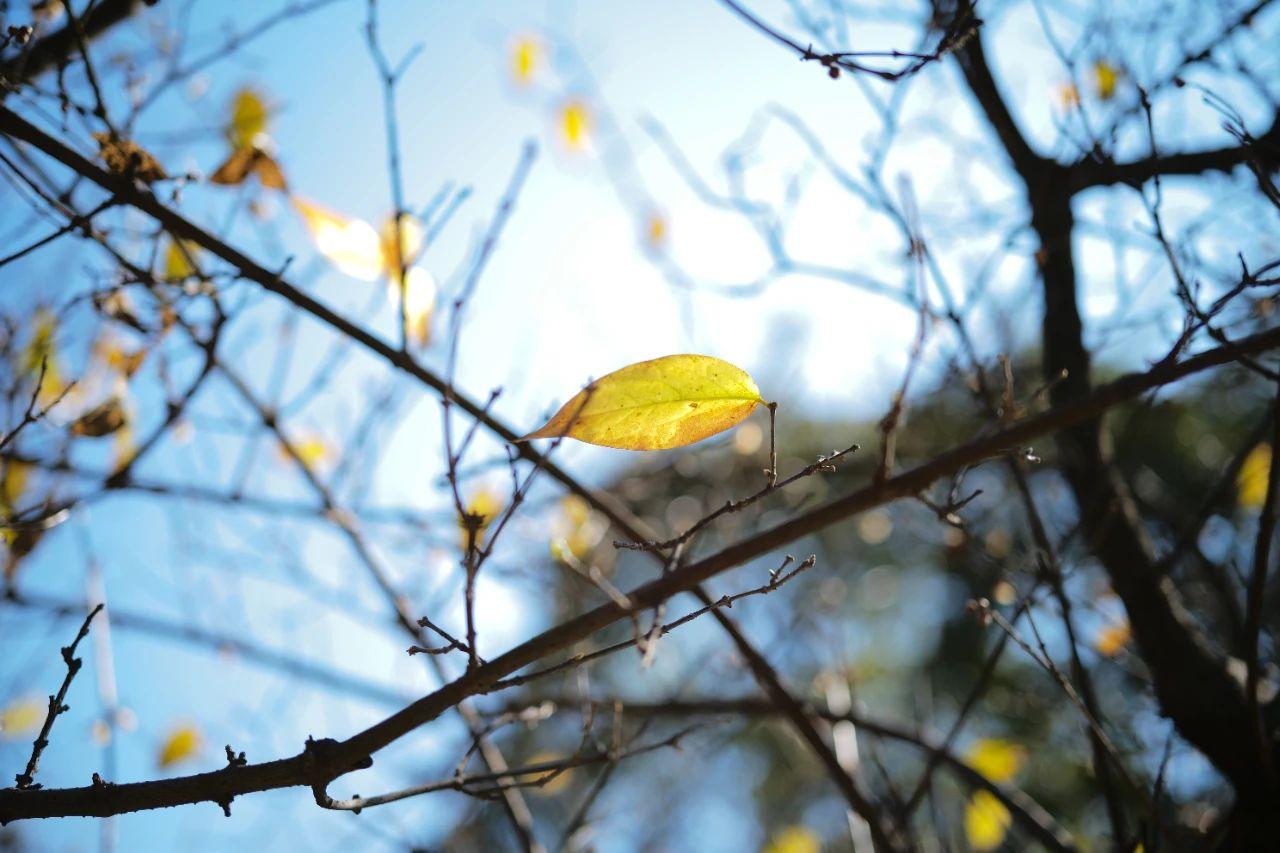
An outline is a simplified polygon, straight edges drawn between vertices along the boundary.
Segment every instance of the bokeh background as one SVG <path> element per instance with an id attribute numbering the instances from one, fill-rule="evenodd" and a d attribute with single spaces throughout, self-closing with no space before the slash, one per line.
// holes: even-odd
<path id="1" fill-rule="evenodd" d="M 918 320 L 909 247 L 887 206 L 912 209 L 984 361 L 1007 353 L 1022 394 L 1037 388 L 1040 303 L 1026 209 L 1004 157 L 948 60 L 892 85 L 849 73 L 833 81 L 714 2 L 378 2 L 377 37 L 393 64 L 413 53 L 394 90 L 406 205 L 427 233 L 413 279 L 435 297 L 416 347 L 426 365 L 447 369 L 450 310 L 527 145 L 538 153 L 459 326 L 456 384 L 476 399 L 501 387 L 493 412 L 527 431 L 589 380 L 634 361 L 682 351 L 713 354 L 746 368 L 778 408 L 778 447 L 784 473 L 856 441 L 869 450 L 716 527 L 698 547 L 708 550 L 866 482 L 873 472 L 878 422 L 903 378 Z M 275 436 L 225 377 L 213 377 L 135 468 L 133 488 L 102 488 L 104 476 L 165 418 L 165 401 L 199 374 L 201 354 L 177 332 L 151 338 L 104 319 L 89 296 L 116 276 L 99 247 L 66 238 L 0 269 L 10 385 L 17 387 L 37 350 L 78 386 L 62 411 L 24 436 L 19 451 L 46 464 L 5 463 L 8 507 L 65 501 L 67 517 L 23 554 L 10 547 L 9 600 L 0 604 L 0 768 L 18 773 L 30 747 L 32 706 L 54 687 L 85 596 L 108 601 L 40 772 L 46 786 L 83 785 L 95 769 L 126 781 L 221 767 L 224 742 L 258 760 L 295 753 L 307 735 L 345 737 L 441 683 L 394 628 L 386 601 Z M 392 205 L 382 84 L 366 43 L 364 2 L 160 2 L 93 42 L 108 105 L 131 121 L 132 136 L 166 166 L 182 211 L 340 312 L 394 340 L 398 321 L 384 269 L 356 275 L 343 243 L 382 229 Z M 818 565 L 779 592 L 743 602 L 732 611 L 800 695 L 945 732 L 996 637 L 964 611 L 974 596 L 1009 605 L 1029 586 L 1031 545 L 999 472 L 976 470 L 964 487 L 983 490 L 955 528 L 913 501 L 870 513 L 792 548 Z M 212 281 L 234 309 L 220 348 L 251 391 L 273 411 L 412 605 L 457 632 L 461 623 L 460 528 L 446 485 L 439 399 L 198 253 L 177 278 Z M 605 850 L 847 849 L 844 806 L 790 731 L 765 719 L 705 713 L 682 747 L 624 761 L 595 805 L 587 841 Z M 1094 132 L 1123 160 L 1150 145 L 1136 96 L 1247 4 L 1243 3 L 988 3 L 980 10 L 997 81 L 1035 146 L 1065 160 Z M 505 849 L 512 843 L 498 805 L 446 792 L 353 815 L 318 810 L 304 790 L 242 797 L 228 820 L 211 804 L 113 818 L 17 823 L 0 836 L 17 850 Z M 1166 809 L 1188 827 L 1204 824 L 1228 801 L 1219 777 L 1159 716 L 1106 579 L 1073 538 L 1074 510 L 1045 446 L 1033 481 L 1062 550 L 1080 639 L 1123 755 L 1137 778 L 1154 779 L 1168 750 Z M 565 549 L 626 588 L 653 575 L 642 556 L 614 551 L 607 523 L 546 481 L 536 485 L 478 582 L 479 651 L 490 657 L 602 598 L 565 568 Z M 1142 367 L 1166 353 L 1184 318 L 1140 193 L 1103 187 L 1076 200 L 1082 306 L 1099 376 Z M 513 764 L 573 753 L 583 697 L 647 701 L 755 696 L 756 687 L 715 625 L 702 619 L 666 638 L 652 668 L 630 652 L 477 703 L 487 713 L 555 702 L 556 714 L 503 728 L 498 739 Z M 1260 421 L 1270 391 L 1242 372 L 1160 395 L 1118 416 L 1116 440 L 1139 495 L 1169 524 L 1190 514 Z M 1107 833 L 1082 723 L 1051 677 L 1013 649 L 955 748 L 1008 756 L 1013 777 L 1085 845 Z M 687 449 L 644 455 L 566 444 L 555 457 L 585 482 L 613 491 L 663 531 L 678 532 L 724 500 L 758 489 L 769 443 L 764 411 L 734 431 Z M 1272 115 L 1280 15 L 1264 13 L 1229 38 L 1224 58 L 1187 69 L 1188 87 L 1162 87 L 1152 103 L 1161 146 L 1173 150 L 1229 144 L 1212 91 L 1251 125 Z M 1276 248 L 1276 221 L 1244 171 L 1165 182 L 1164 224 L 1209 284 Z M 954 331 L 931 320 L 898 452 L 905 465 L 970 439 L 987 423 L 964 383 Z M 752 9 L 787 31 L 861 49 L 916 48 L 928 16 L 921 4 L 757 3 Z M 338 788 L 368 792 L 448 775 L 469 741 L 460 719 L 446 716 L 406 738 Z M 266 109 L 256 140 L 287 175 L 289 190 L 210 184 L 246 91 Z M 476 507 L 502 508 L 511 486 L 502 446 L 481 430 L 469 449 L 462 491 Z M 1221 559 L 1246 545 L 1258 497 L 1242 487 L 1221 495 L 1199 547 Z M 550 845 L 601 771 L 584 767 L 526 794 Z M 17 250 L 48 227 L 13 180 L 0 187 L 0 255 Z M 948 779 L 927 803 L 944 847 L 966 848 L 966 787 Z M 120 214 L 113 233 L 151 268 L 173 274 L 170 244 L 139 216 Z M 111 437 L 68 439 L 62 425 L 110 394 L 123 398 L 129 426 Z M 94 150 L 80 117 L 60 116 L 51 81 L 6 101 Z M 862 744 L 870 775 L 908 781 L 923 766 L 918 748 L 878 740 Z M 715 580 L 717 595 L 759 585 L 780 554 Z M 4 21 L 60 26 L 11 1 Z M 110 360 L 145 349 L 145 361 L 128 377 Z M 656 713 L 649 732 L 667 733 L 690 721 Z M 67 90 L 88 98 L 82 69 L 68 68 Z M 1062 660 L 1063 632 L 1049 624 L 1044 642 Z"/>

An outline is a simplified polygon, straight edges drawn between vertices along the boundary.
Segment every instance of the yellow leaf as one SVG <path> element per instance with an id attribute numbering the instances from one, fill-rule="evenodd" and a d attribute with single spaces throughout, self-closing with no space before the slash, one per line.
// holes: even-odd
<path id="1" fill-rule="evenodd" d="M 572 150 L 580 151 L 586 148 L 589 144 L 593 121 L 589 107 L 585 102 L 579 99 L 574 99 L 565 103 L 560 110 L 560 134 L 565 145 Z"/>
<path id="2" fill-rule="evenodd" d="M 518 440 L 567 436 L 591 444 L 622 449 L 659 450 L 691 444 L 732 427 L 744 420 L 762 399 L 755 383 L 745 371 L 720 359 L 702 355 L 680 354 L 637 363 L 616 371 L 590 384 L 562 407 L 544 426 Z"/>
<path id="3" fill-rule="evenodd" d="M 57 337 L 58 321 L 56 315 L 44 308 L 38 308 L 35 314 L 31 336 L 19 355 L 19 371 L 33 382 L 39 377 L 42 364 L 45 370 L 44 381 L 40 388 L 38 402 L 42 405 L 48 405 L 58 398 L 64 389 L 57 351 Z"/>
<path id="4" fill-rule="evenodd" d="M 503 508 L 503 502 L 497 494 L 487 489 L 481 489 L 472 495 L 465 506 L 463 517 L 459 519 L 459 527 L 461 531 L 461 545 L 464 550 L 468 548 L 470 540 L 469 527 L 474 524 L 476 530 L 475 541 L 476 548 L 483 545 L 484 533 Z"/>
<path id="5" fill-rule="evenodd" d="M 821 853 L 821 839 L 811 830 L 802 826 L 791 826 L 785 828 L 773 837 L 765 849 L 764 853 Z"/>
<path id="6" fill-rule="evenodd" d="M 659 250 L 665 247 L 668 235 L 668 224 L 664 214 L 654 211 L 649 213 L 645 226 L 645 243 L 651 250 Z"/>
<path id="7" fill-rule="evenodd" d="M 410 339 L 419 347 L 426 346 L 430 338 L 430 327 L 434 309 L 437 290 L 434 278 L 424 269 L 416 267 L 408 270 L 405 289 L 405 310 Z M 399 299 L 396 287 L 392 284 L 393 299 Z"/>
<path id="8" fill-rule="evenodd" d="M 967 752 L 966 761 L 974 769 L 990 780 L 996 782 L 1007 781 L 1018 773 L 1026 759 L 1026 751 L 1024 747 L 1006 740 L 994 738 L 984 738 L 974 742 Z"/>
<path id="9" fill-rule="evenodd" d="M 1108 657 L 1113 657 L 1117 655 L 1128 645 L 1132 638 L 1131 625 L 1126 621 L 1111 623 L 1100 630 L 1094 640 L 1095 649 L 1102 655 Z"/>
<path id="10" fill-rule="evenodd" d="M 3 463 L 3 473 L 0 477 L 0 509 L 7 513 L 11 513 L 25 491 L 31 466 L 27 463 L 7 458 Z"/>
<path id="11" fill-rule="evenodd" d="M 1061 107 L 1065 110 L 1069 110 L 1080 106 L 1080 94 L 1078 89 L 1073 83 L 1062 83 L 1058 89 L 1058 100 Z"/>
<path id="12" fill-rule="evenodd" d="M 164 277 L 166 281 L 175 282 L 180 282 L 198 274 L 193 262 L 198 256 L 199 248 L 193 241 L 185 240 L 177 240 L 170 238 L 165 252 Z"/>
<path id="13" fill-rule="evenodd" d="M 386 266 L 382 240 L 373 226 L 362 220 L 345 218 L 320 206 L 295 198 L 293 202 L 319 252 L 344 273 L 366 281 L 376 281 L 383 277 Z"/>
<path id="14" fill-rule="evenodd" d="M 1258 509 L 1263 505 L 1266 495 L 1272 459 L 1272 450 L 1268 444 L 1259 444 L 1245 457 L 1237 476 L 1237 497 L 1239 505 L 1246 509 Z"/>
<path id="15" fill-rule="evenodd" d="M 99 145 L 99 155 L 107 165 L 108 170 L 116 174 L 129 175 L 145 183 L 149 183 L 166 178 L 167 174 L 159 162 L 148 152 L 133 141 L 119 138 L 109 133 L 96 132 L 92 135 Z"/>
<path id="16" fill-rule="evenodd" d="M 163 768 L 185 761 L 195 756 L 200 750 L 202 743 L 202 737 L 198 729 L 189 724 L 184 724 L 173 729 L 164 742 L 158 755 L 158 765 Z"/>
<path id="17" fill-rule="evenodd" d="M 971 849 L 978 851 L 986 851 L 995 849 L 1002 843 L 1012 822 L 1012 817 L 1007 807 L 988 790 L 977 790 L 966 805 L 964 816 L 965 831 Z"/>
<path id="18" fill-rule="evenodd" d="M 240 90 L 232 100 L 231 116 L 226 128 L 227 137 L 233 148 L 238 151 L 260 147 L 265 143 L 268 113 L 266 105 L 261 97 L 255 90 L 246 87 Z"/>
<path id="19" fill-rule="evenodd" d="M 541 41 L 534 35 L 525 35 L 517 38 L 512 42 L 510 50 L 510 69 L 513 80 L 518 86 L 527 86 L 532 82 L 542 63 L 544 50 Z"/>
<path id="20" fill-rule="evenodd" d="M 1093 68 L 1097 97 L 1104 101 L 1110 100 L 1115 95 L 1122 71 L 1104 60 L 1099 60 L 1094 63 Z"/>
<path id="21" fill-rule="evenodd" d="M 308 469 L 314 470 L 327 464 L 337 456 L 333 447 L 322 437 L 313 433 L 307 433 L 292 441 L 291 445 L 298 458 Z M 288 463 L 293 463 L 294 458 L 282 444 L 278 449 L 281 460 Z"/>
<path id="22" fill-rule="evenodd" d="M 388 217 L 379 234 L 383 268 L 382 275 L 394 281 L 396 277 L 401 257 L 407 267 L 412 265 L 421 249 L 425 238 L 425 232 L 419 219 L 410 214 L 406 214 L 400 217 L 400 245 L 397 246 L 395 232 L 395 216 Z"/>
<path id="23" fill-rule="evenodd" d="M 34 696 L 17 698 L 0 710 L 0 739 L 13 740 L 33 731 L 44 721 L 48 705 Z"/>

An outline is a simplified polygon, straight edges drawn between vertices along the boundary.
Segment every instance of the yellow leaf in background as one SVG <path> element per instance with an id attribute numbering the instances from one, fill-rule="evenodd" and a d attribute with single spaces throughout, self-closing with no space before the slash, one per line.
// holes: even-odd
<path id="1" fill-rule="evenodd" d="M 592 126 L 592 116 L 588 106 L 583 100 L 575 99 L 567 102 L 560 108 L 560 133 L 563 141 L 568 148 L 579 151 L 585 149 L 589 143 Z"/>
<path id="2" fill-rule="evenodd" d="M 324 438 L 314 433 L 306 433 L 291 441 L 290 443 L 299 460 L 310 470 L 314 470 L 328 464 L 336 458 L 336 451 Z M 281 461 L 290 464 L 294 463 L 294 456 L 282 445 L 278 445 L 278 455 Z"/>
<path id="3" fill-rule="evenodd" d="M 177 240 L 170 238 L 165 252 L 164 269 L 163 275 L 166 281 L 173 282 L 179 282 L 198 274 L 193 262 L 199 257 L 199 248 L 194 242 L 187 240 Z"/>
<path id="4" fill-rule="evenodd" d="M 434 279 L 425 269 L 415 267 L 408 270 L 405 289 L 405 310 L 410 340 L 419 347 L 425 347 L 429 341 L 432 319 L 437 291 Z M 399 299 L 398 290 L 392 283 L 393 301 Z"/>
<path id="5" fill-rule="evenodd" d="M 745 371 L 720 359 L 703 355 L 682 354 L 636 363 L 616 371 L 590 384 L 562 407 L 546 425 L 518 440 L 567 436 L 594 445 L 633 450 L 661 450 L 691 444 L 732 427 L 743 421 L 762 400 L 755 382 Z"/>
<path id="6" fill-rule="evenodd" d="M 1119 654 L 1128 645 L 1132 638 L 1131 627 L 1127 620 L 1122 622 L 1112 623 L 1102 628 L 1095 637 L 1094 645 L 1098 653 L 1106 657 L 1113 657 Z"/>
<path id="7" fill-rule="evenodd" d="M 39 404 L 48 405 L 58 398 L 65 386 L 62 379 L 57 352 L 57 344 L 56 335 L 58 327 L 57 317 L 46 308 L 38 308 L 35 314 L 31 336 L 19 355 L 19 368 L 21 373 L 33 382 L 39 377 L 42 363 L 45 371 L 44 380 L 39 392 Z"/>
<path id="8" fill-rule="evenodd" d="M 533 780 L 535 784 L 528 789 L 533 793 L 544 796 L 551 796 L 559 793 L 569 786 L 572 781 L 573 775 L 573 769 L 566 769 L 560 772 L 550 771 L 539 775 L 531 774 L 521 779 Z M 564 760 L 565 756 L 550 752 L 540 752 L 531 757 L 526 766 L 542 765 Z M 536 783 L 543 779 L 547 780 L 540 785 Z"/>
<path id="9" fill-rule="evenodd" d="M 552 522 L 553 538 L 551 544 L 551 556 L 559 562 L 571 565 L 576 561 L 585 559 L 602 538 L 608 525 L 590 507 L 581 496 L 570 494 L 561 500 L 558 515 Z"/>
<path id="10" fill-rule="evenodd" d="M 534 35 L 524 35 L 513 40 L 510 50 L 511 74 L 515 83 L 520 86 L 526 86 L 531 84 L 541 65 L 544 52 L 542 42 Z"/>
<path id="11" fill-rule="evenodd" d="M 1115 95 L 1122 71 L 1104 60 L 1097 60 L 1093 66 L 1093 70 L 1097 96 L 1104 101 L 1109 100 Z"/>
<path id="12" fill-rule="evenodd" d="M 659 250 L 665 247 L 668 236 L 668 225 L 666 217 L 660 212 L 654 211 L 649 213 L 645 225 L 645 242 L 648 248 L 655 250 Z"/>
<path id="13" fill-rule="evenodd" d="M 199 752 L 202 744 L 202 737 L 197 728 L 189 724 L 174 728 L 162 745 L 157 760 L 160 767 L 165 768 L 190 759 Z"/>
<path id="14" fill-rule="evenodd" d="M 1060 106 L 1065 110 L 1069 110 L 1079 107 L 1081 100 L 1078 88 L 1073 83 L 1061 83 L 1058 89 L 1058 101 Z"/>
<path id="15" fill-rule="evenodd" d="M 148 184 L 167 177 L 165 170 L 151 154 L 133 141 L 119 138 L 109 133 L 97 132 L 91 135 L 99 145 L 99 154 L 110 172 L 123 175 L 131 175 L 138 180 Z"/>
<path id="16" fill-rule="evenodd" d="M 141 366 L 148 354 L 148 350 L 141 348 L 132 352 L 128 352 L 118 344 L 109 344 L 103 350 L 101 355 L 107 367 L 127 379 L 133 376 Z"/>
<path id="17" fill-rule="evenodd" d="M 1017 774 L 1026 760 L 1026 749 L 1021 745 L 997 738 L 984 738 L 973 742 L 966 755 L 966 763 L 991 781 L 1002 782 L 1009 780 Z"/>
<path id="18" fill-rule="evenodd" d="M 1273 452 L 1268 444 L 1259 444 L 1245 457 L 1237 476 L 1237 499 L 1240 506 L 1246 509 L 1258 509 L 1262 507 L 1266 496 Z"/>
<path id="19" fill-rule="evenodd" d="M 966 806 L 964 816 L 964 826 L 969 845 L 974 851 L 986 851 L 995 849 L 1002 843 L 1012 822 L 1012 817 L 1007 807 L 988 790 L 976 790 Z"/>
<path id="20" fill-rule="evenodd" d="M 386 267 L 383 244 L 379 234 L 370 224 L 362 220 L 345 218 L 318 205 L 295 198 L 293 202 L 319 252 L 343 272 L 366 281 L 376 281 L 383 277 Z"/>
<path id="21" fill-rule="evenodd" d="M 0 509 L 7 513 L 11 513 L 18 503 L 25 491 L 31 466 L 27 463 L 11 459 L 3 460 L 3 473 L 0 477 Z"/>
<path id="22" fill-rule="evenodd" d="M 48 705 L 34 696 L 16 698 L 0 710 L 0 739 L 7 740 L 15 739 L 35 730 L 44 720 Z"/>
<path id="23" fill-rule="evenodd" d="M 503 501 L 496 493 L 486 488 L 475 492 L 466 503 L 464 510 L 464 517 L 458 519 L 461 536 L 461 545 L 464 550 L 468 549 L 469 539 L 468 527 L 470 523 L 469 518 L 478 519 L 476 530 L 475 543 L 477 547 L 481 547 L 484 539 L 484 533 L 503 508 Z"/>
<path id="24" fill-rule="evenodd" d="M 409 213 L 400 217 L 400 245 L 397 246 L 395 232 L 395 216 L 388 217 L 379 234 L 383 268 L 382 275 L 394 281 L 397 275 L 400 258 L 403 257 L 406 267 L 411 266 L 421 250 L 425 237 L 425 233 L 421 221 Z"/>
<path id="25" fill-rule="evenodd" d="M 802 826 L 790 826 L 775 835 L 764 849 L 764 853 L 821 853 L 821 839 L 811 830 Z"/>
<path id="26" fill-rule="evenodd" d="M 259 93 L 247 87 L 238 91 L 232 102 L 230 119 L 226 127 L 226 134 L 233 148 L 238 151 L 260 147 L 265 143 L 268 114 L 266 105 Z"/>

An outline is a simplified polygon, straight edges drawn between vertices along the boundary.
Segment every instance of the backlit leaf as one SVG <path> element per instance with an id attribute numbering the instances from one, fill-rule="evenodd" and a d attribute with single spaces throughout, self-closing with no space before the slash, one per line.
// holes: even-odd
<path id="1" fill-rule="evenodd" d="M 1021 745 L 997 738 L 984 738 L 973 742 L 966 755 L 966 763 L 993 782 L 1006 782 L 1017 774 L 1026 760 L 1026 750 Z"/>
<path id="2" fill-rule="evenodd" d="M 1237 476 L 1237 499 L 1240 506 L 1245 509 L 1259 509 L 1265 501 L 1272 458 L 1272 450 L 1268 444 L 1258 444 L 1245 458 Z"/>
<path id="3" fill-rule="evenodd" d="M 366 281 L 377 281 L 383 276 L 385 268 L 383 244 L 379 234 L 370 224 L 362 220 L 345 218 L 318 205 L 296 198 L 293 202 L 319 252 L 344 273 Z"/>
<path id="4" fill-rule="evenodd" d="M 419 347 L 423 347 L 429 342 L 431 325 L 437 291 L 435 280 L 426 270 L 415 266 L 407 271 L 405 293 L 405 310 L 410 340 Z M 398 294 L 393 294 L 394 298 L 398 298 Z M 397 289 L 392 285 L 393 291 Z"/>
<path id="5" fill-rule="evenodd" d="M 236 148 L 209 178 L 211 183 L 223 185 L 240 185 L 251 175 L 256 176 L 264 187 L 281 190 L 287 189 L 287 184 L 282 170 L 277 161 L 261 148 Z"/>
<path id="6" fill-rule="evenodd" d="M 802 826 L 791 826 L 783 829 L 773 837 L 765 849 L 763 853 L 821 853 L 821 839 L 811 830 Z"/>
<path id="7" fill-rule="evenodd" d="M 29 463 L 11 459 L 6 459 L 0 462 L 3 466 L 3 473 L 0 477 L 0 508 L 6 513 L 11 513 L 18 503 L 26 488 L 28 477 L 31 467 Z"/>
<path id="8" fill-rule="evenodd" d="M 763 400 L 755 383 L 745 371 L 720 359 L 703 355 L 674 355 L 630 365 L 597 380 L 564 405 L 543 427 L 519 439 L 570 437 L 591 444 L 622 449 L 659 450 L 691 444 L 732 427 L 743 421 Z"/>
<path id="9" fill-rule="evenodd" d="M 964 827 L 970 848 L 976 851 L 988 851 L 999 847 L 1005 837 L 1012 822 L 1012 817 L 1008 809 L 1000 800 L 987 790 L 977 790 L 966 805 L 964 816 Z"/>
<path id="10" fill-rule="evenodd" d="M 187 724 L 176 727 L 172 730 L 162 745 L 157 760 L 160 767 L 165 768 L 189 760 L 199 753 L 202 743 L 202 737 L 198 729 L 194 725 Z"/>
<path id="11" fill-rule="evenodd" d="M 15 739 L 34 731 L 44 720 L 48 705 L 33 695 L 15 699 L 0 710 L 0 739 L 7 740 Z"/>

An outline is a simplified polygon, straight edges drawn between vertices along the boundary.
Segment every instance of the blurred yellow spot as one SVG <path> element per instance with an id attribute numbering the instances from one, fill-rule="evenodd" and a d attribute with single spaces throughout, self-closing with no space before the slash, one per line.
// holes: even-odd
<path id="1" fill-rule="evenodd" d="M 892 533 L 893 523 L 888 513 L 882 510 L 875 510 L 862 514 L 857 521 L 857 532 L 864 542 L 870 545 L 878 545 L 886 541 Z"/>
<path id="2" fill-rule="evenodd" d="M 966 755 L 966 762 L 974 769 L 993 782 L 1004 782 L 1016 775 L 1026 761 L 1026 750 L 1023 746 L 1006 740 L 994 738 L 984 738 L 973 742 Z"/>
<path id="3" fill-rule="evenodd" d="M 1246 509 L 1259 509 L 1265 502 L 1272 459 L 1272 450 L 1268 444 L 1259 444 L 1245 457 L 1237 476 L 1237 499 L 1240 506 Z"/>
<path id="4" fill-rule="evenodd" d="M 16 506 L 25 491 L 31 467 L 28 463 L 10 459 L 3 461 L 3 472 L 0 476 L 0 508 L 10 514 Z"/>
<path id="5" fill-rule="evenodd" d="M 994 529 L 987 533 L 984 539 L 984 546 L 990 555 L 998 559 L 1006 557 L 1010 552 L 1012 545 L 1012 539 L 1008 531 L 1001 529 Z"/>
<path id="6" fill-rule="evenodd" d="M 254 89 L 246 87 L 239 90 L 232 101 L 231 114 L 226 130 L 227 139 L 235 150 L 245 150 L 264 146 L 266 133 L 268 115 L 267 108 L 261 96 Z"/>
<path id="7" fill-rule="evenodd" d="M 1105 101 L 1109 100 L 1115 95 L 1122 71 L 1104 60 L 1097 60 L 1093 66 L 1093 70 L 1096 92 L 1099 99 Z"/>
<path id="8" fill-rule="evenodd" d="M 193 725 L 187 724 L 176 727 L 172 730 L 162 745 L 157 759 L 160 767 L 164 768 L 191 759 L 200 751 L 202 744 L 202 737 L 199 731 Z"/>
<path id="9" fill-rule="evenodd" d="M 382 275 L 394 281 L 397 276 L 402 257 L 406 267 L 411 266 L 421 250 L 425 237 L 425 232 L 421 222 L 412 214 L 405 214 L 400 217 L 400 244 L 397 246 L 395 229 L 396 219 L 393 215 L 385 221 L 379 233 L 383 269 Z"/>
<path id="10" fill-rule="evenodd" d="M 1106 657 L 1115 657 L 1128 645 L 1132 638 L 1132 631 L 1128 620 L 1104 626 L 1095 637 L 1094 646 L 1098 653 Z"/>
<path id="11" fill-rule="evenodd" d="M 604 535 L 607 525 L 580 496 L 571 494 L 561 500 L 558 515 L 553 521 L 553 538 L 550 545 L 552 558 L 559 562 L 571 565 L 587 557 Z"/>
<path id="12" fill-rule="evenodd" d="M 1065 110 L 1070 110 L 1079 107 L 1081 100 L 1078 88 L 1072 83 L 1065 82 L 1059 85 L 1057 92 L 1058 104 Z"/>
<path id="13" fill-rule="evenodd" d="M 515 39 L 512 43 L 510 51 L 510 67 L 512 78 L 517 85 L 526 86 L 532 83 L 542 63 L 544 52 L 542 42 L 534 35 L 524 35 Z"/>
<path id="14" fill-rule="evenodd" d="M 464 550 L 468 549 L 469 539 L 468 525 L 476 524 L 475 544 L 477 548 L 482 547 L 484 539 L 484 533 L 503 507 L 502 499 L 489 489 L 481 489 L 473 494 L 465 505 L 464 516 L 458 520 L 461 533 L 461 545 Z"/>
<path id="15" fill-rule="evenodd" d="M 588 106 L 583 100 L 575 99 L 565 103 L 560 110 L 560 133 L 565 144 L 569 149 L 581 151 L 589 145 L 592 126 L 592 116 Z"/>
<path id="16" fill-rule="evenodd" d="M 534 793 L 545 796 L 552 796 L 562 791 L 571 784 L 574 770 L 567 769 L 560 772 L 549 771 L 540 775 L 531 774 L 522 778 L 536 781 L 546 779 L 545 783 L 533 786 L 528 789 Z M 527 766 L 542 765 L 565 760 L 565 756 L 550 752 L 539 752 L 529 759 Z"/>
<path id="17" fill-rule="evenodd" d="M 772 838 L 766 847 L 764 853 L 821 853 L 821 839 L 811 830 L 802 826 L 790 826 L 783 829 Z"/>
<path id="18" fill-rule="evenodd" d="M 336 457 L 336 451 L 323 437 L 314 433 L 306 433 L 290 443 L 299 461 L 307 468 L 313 471 L 333 461 Z M 283 445 L 279 445 L 278 450 L 280 459 L 287 463 L 293 463 L 294 457 Z"/>
<path id="19" fill-rule="evenodd" d="M 964 816 L 964 826 L 970 848 L 976 851 L 986 851 L 995 849 L 1002 843 L 1012 822 L 1012 817 L 1007 807 L 988 790 L 977 790 L 966 805 Z"/>
<path id="20" fill-rule="evenodd" d="M 649 249 L 658 250 L 665 247 L 668 237 L 668 223 L 666 218 L 661 212 L 653 211 L 647 217 L 645 225 L 645 242 Z"/>
<path id="21" fill-rule="evenodd" d="M 0 739 L 7 740 L 15 739 L 35 730 L 43 721 L 48 705 L 32 695 L 13 700 L 0 711 Z"/>

